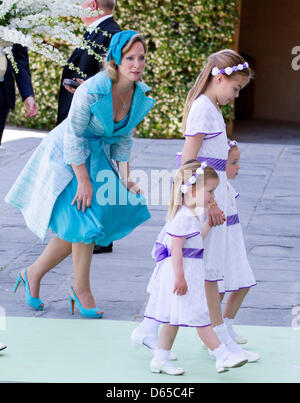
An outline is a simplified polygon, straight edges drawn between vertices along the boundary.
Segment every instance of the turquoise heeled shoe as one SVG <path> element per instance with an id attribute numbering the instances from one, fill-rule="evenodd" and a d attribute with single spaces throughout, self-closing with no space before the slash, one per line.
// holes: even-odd
<path id="1" fill-rule="evenodd" d="M 44 305 L 42 301 L 38 298 L 36 298 L 32 297 L 30 291 L 27 278 L 27 269 L 26 267 L 24 273 L 25 277 L 25 281 L 24 281 L 19 273 L 14 289 L 14 292 L 15 294 L 21 282 L 24 285 L 26 294 L 26 301 L 28 305 L 37 310 L 42 310 L 44 309 Z"/>
<path id="2" fill-rule="evenodd" d="M 84 317 L 91 318 L 102 318 L 103 316 L 103 312 L 100 312 L 99 314 L 99 309 L 95 307 L 93 308 L 89 308 L 87 309 L 82 306 L 75 293 L 71 285 L 70 289 L 72 293 L 73 296 L 68 295 L 70 296 L 69 297 L 71 308 L 71 314 L 74 315 L 74 309 L 75 301 L 78 306 L 80 314 Z"/>

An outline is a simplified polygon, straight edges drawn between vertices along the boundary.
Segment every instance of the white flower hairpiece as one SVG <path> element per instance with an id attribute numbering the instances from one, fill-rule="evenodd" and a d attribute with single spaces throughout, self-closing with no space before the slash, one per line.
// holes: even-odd
<path id="1" fill-rule="evenodd" d="M 239 64 L 236 66 L 228 67 L 220 69 L 217 67 L 213 67 L 211 74 L 214 76 L 218 75 L 219 74 L 223 74 L 230 75 L 234 72 L 240 71 L 245 69 L 248 68 L 249 68 L 249 66 L 248 62 L 243 63 L 245 64 Z"/>
<path id="2" fill-rule="evenodd" d="M 229 142 L 228 145 L 229 151 L 232 147 L 237 146 L 238 146 L 238 142 L 234 140 L 233 140 Z"/>
<path id="3" fill-rule="evenodd" d="M 204 174 L 204 170 L 207 165 L 206 161 L 202 162 L 200 167 L 196 170 L 195 174 L 194 174 L 190 177 L 186 183 L 181 186 L 181 193 L 184 194 L 187 192 L 189 186 L 195 184 L 198 177 L 199 176 Z"/>

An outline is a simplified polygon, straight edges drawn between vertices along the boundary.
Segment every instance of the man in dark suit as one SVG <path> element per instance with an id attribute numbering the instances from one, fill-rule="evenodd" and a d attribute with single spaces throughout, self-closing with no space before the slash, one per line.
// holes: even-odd
<path id="1" fill-rule="evenodd" d="M 111 36 L 120 31 L 121 31 L 119 25 L 115 22 L 112 14 L 115 6 L 115 0 L 87 0 L 82 5 L 83 9 L 88 7 L 95 11 L 99 9 L 103 11 L 103 14 L 98 13 L 99 16 L 82 18 L 83 22 L 87 25 L 87 30 L 84 35 L 84 38 L 101 46 L 101 48 L 95 47 L 93 51 L 104 56 L 111 40 Z M 82 82 L 82 77 L 77 71 L 71 70 L 66 65 L 63 70 L 60 89 L 58 109 L 57 124 L 61 123 L 67 116 L 71 105 L 73 94 L 75 90 L 62 85 L 63 80 L 67 78 L 72 79 L 76 78 L 80 82 Z M 101 70 L 102 65 L 93 55 L 89 55 L 87 50 L 77 48 L 72 54 L 67 62 L 75 64 L 73 65 L 81 70 L 80 71 L 87 75 L 85 79 L 89 78 L 97 73 Z M 109 34 L 108 36 L 103 34 L 103 32 Z M 95 29 L 99 29 L 100 31 L 95 31 Z"/>
<path id="2" fill-rule="evenodd" d="M 11 63 L 8 59 L 7 68 L 5 75 L 0 81 L 0 145 L 7 118 L 9 111 L 14 109 L 16 97 L 15 90 L 15 80 L 19 91 L 25 105 L 27 117 L 32 117 L 36 115 L 39 110 L 34 98 L 34 93 L 31 81 L 31 77 L 27 49 L 18 44 L 14 44 L 12 50 L 19 72 L 15 72 Z"/>
<path id="3" fill-rule="evenodd" d="M 94 11 L 100 9 L 104 13 L 100 14 L 99 12 L 97 17 L 93 17 L 81 18 L 88 28 L 83 38 L 102 46 L 101 48 L 95 47 L 94 51 L 101 55 L 105 55 L 112 36 L 116 33 L 121 31 L 120 27 L 114 20 L 113 15 L 113 11 L 115 7 L 116 0 L 87 0 L 82 5 L 83 9 L 88 7 Z M 67 116 L 70 108 L 75 89 L 67 86 L 65 88 L 62 84 L 65 78 L 76 79 L 80 84 L 83 80 L 79 73 L 73 70 L 71 70 L 66 66 L 63 71 L 60 90 L 58 111 L 57 124 L 61 123 Z M 86 79 L 98 73 L 102 69 L 102 64 L 97 61 L 93 55 L 88 55 L 87 50 L 75 49 L 68 61 L 87 75 Z M 113 243 L 106 247 L 98 245 L 95 245 L 94 250 L 94 254 L 112 252 Z M 103 32 L 109 34 L 104 36 Z M 95 31 L 95 29 L 99 29 L 100 31 Z"/>

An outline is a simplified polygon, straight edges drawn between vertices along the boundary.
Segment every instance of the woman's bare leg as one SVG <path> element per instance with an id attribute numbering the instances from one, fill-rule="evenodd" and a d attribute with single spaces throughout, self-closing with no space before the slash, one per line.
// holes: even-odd
<path id="1" fill-rule="evenodd" d="M 76 244 L 72 244 L 72 252 L 74 272 L 74 281 L 73 288 L 76 295 L 83 307 L 87 309 L 96 307 L 95 301 L 91 291 L 90 282 L 90 271 L 92 256 L 93 254 L 94 244 L 74 243 Z"/>
<path id="2" fill-rule="evenodd" d="M 27 267 L 27 277 L 31 294 L 33 297 L 37 298 L 39 297 L 40 283 L 43 276 L 62 261 L 68 256 L 69 256 L 72 250 L 72 244 L 61 239 L 56 236 L 56 237 L 51 240 L 42 253 L 36 260 L 32 265 Z M 25 281 L 25 273 L 24 275 L 25 268 L 21 272 L 21 276 Z"/>

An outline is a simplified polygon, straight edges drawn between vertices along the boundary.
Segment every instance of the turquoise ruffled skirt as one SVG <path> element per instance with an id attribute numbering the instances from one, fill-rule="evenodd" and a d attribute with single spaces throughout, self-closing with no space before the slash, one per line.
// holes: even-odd
<path id="1" fill-rule="evenodd" d="M 93 188 L 93 195 L 91 207 L 86 209 L 86 211 L 78 210 L 76 203 L 71 205 L 77 191 L 77 180 L 75 175 L 69 184 L 58 197 L 54 206 L 49 224 L 49 229 L 56 233 L 59 238 L 71 243 L 78 243 L 83 242 L 86 244 L 94 243 L 102 246 L 107 246 L 113 241 L 123 238 L 141 224 L 151 217 L 146 204 L 146 200 L 141 194 L 139 197 L 131 193 L 127 189 L 120 181 L 116 173 L 111 166 L 103 150 L 102 150 L 97 169 L 98 173 L 96 181 L 91 180 Z M 90 175 L 90 157 L 86 162 L 87 169 Z"/>

